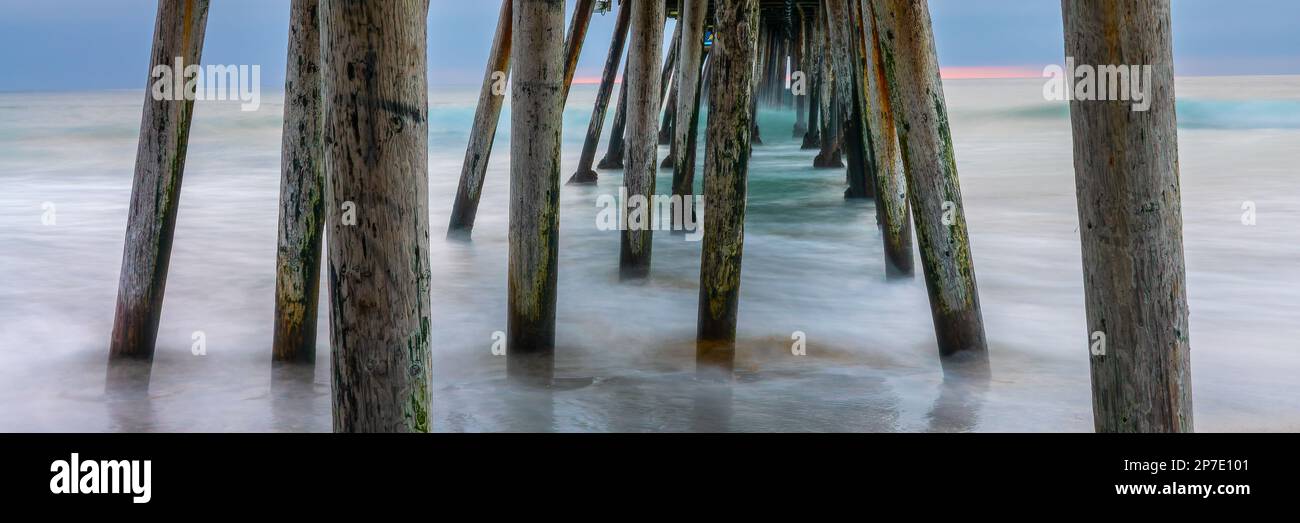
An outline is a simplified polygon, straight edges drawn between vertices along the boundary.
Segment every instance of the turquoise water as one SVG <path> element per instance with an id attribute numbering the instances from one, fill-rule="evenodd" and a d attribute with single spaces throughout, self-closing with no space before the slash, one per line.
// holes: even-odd
<path id="1" fill-rule="evenodd" d="M 1085 431 L 1092 427 L 1069 119 L 1064 104 L 1042 101 L 1040 81 L 951 81 L 946 86 L 994 374 L 988 384 L 943 383 L 922 281 L 886 283 L 872 203 L 843 201 L 844 171 L 811 169 L 812 152 L 798 150 L 791 113 L 765 109 L 760 120 L 765 144 L 756 148 L 751 166 L 736 380 L 730 387 L 695 383 L 693 357 L 700 244 L 657 233 L 652 280 L 641 286 L 617 283 L 618 235 L 595 228 L 598 196 L 616 193 L 622 173 L 602 171 L 600 186 L 562 190 L 557 368 L 563 386 L 547 394 L 521 394 L 504 387 L 504 359 L 491 355 L 492 333 L 504 330 L 509 125 L 501 125 L 472 244 L 442 241 L 477 95 L 470 90 L 437 88 L 430 94 L 430 181 L 434 324 L 434 428 L 441 431 Z M 240 113 L 236 104 L 200 103 L 195 118 L 150 397 L 125 403 L 103 397 L 103 379 L 143 94 L 135 92 L 51 94 L 0 94 L 0 344 L 0 430 L 319 431 L 330 430 L 325 313 L 314 386 L 307 390 L 271 391 L 269 366 L 281 104 L 269 94 L 257 113 Z M 1300 207 L 1300 79 L 1292 77 L 1180 79 L 1179 123 L 1196 418 L 1198 430 L 1300 430 L 1300 317 Z M 563 177 L 574 171 L 594 96 L 591 86 L 578 86 L 565 116 Z M 1240 225 L 1243 201 L 1259 210 L 1255 227 Z M 191 355 L 191 335 L 206 334 L 207 356 Z M 794 332 L 806 334 L 808 355 L 790 354 Z M 57 224 L 41 225 L 44 203 L 55 204 Z M 657 187 L 666 192 L 672 173 L 660 172 Z"/>

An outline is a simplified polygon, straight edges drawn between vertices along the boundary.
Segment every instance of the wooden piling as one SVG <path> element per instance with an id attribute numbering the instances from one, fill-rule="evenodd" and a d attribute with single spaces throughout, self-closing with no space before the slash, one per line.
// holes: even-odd
<path id="1" fill-rule="evenodd" d="M 280 202 L 277 255 L 275 318 L 272 355 L 273 361 L 311 363 L 315 361 L 323 228 L 325 219 L 324 190 L 324 167 L 321 125 L 319 0 L 294 0 L 291 5 L 282 141 Z"/>
<path id="2" fill-rule="evenodd" d="M 806 21 L 807 28 L 805 33 L 806 65 L 805 71 L 809 79 L 808 114 L 808 132 L 803 136 L 802 150 L 821 149 L 823 136 L 822 132 L 824 116 L 822 114 L 823 99 L 822 94 L 822 69 L 821 65 L 825 52 L 821 44 L 820 30 L 821 24 L 817 22 L 821 16 L 820 6 L 812 6 Z"/>
<path id="3" fill-rule="evenodd" d="M 629 71 L 625 64 L 622 85 L 620 89 L 620 98 L 612 124 L 610 137 L 605 155 L 597 165 L 598 169 L 622 169 L 624 165 L 624 155 L 626 132 L 626 123 L 628 104 L 627 80 Z"/>
<path id="4" fill-rule="evenodd" d="M 563 40 L 557 37 L 564 22 L 564 0 L 517 0 L 515 19 L 515 48 L 519 50 L 514 67 L 515 81 L 512 92 L 511 153 L 511 191 L 508 266 L 508 315 L 507 366 L 509 378 L 519 383 L 548 386 L 553 378 L 555 323 L 557 298 L 559 177 L 563 110 Z"/>
<path id="5" fill-rule="evenodd" d="M 869 182 L 867 173 L 868 163 L 861 97 L 862 92 L 857 55 L 859 49 L 855 35 L 858 29 L 849 0 L 825 0 L 825 11 L 828 21 L 830 47 L 829 52 L 834 69 L 836 99 L 841 102 L 836 117 L 841 123 L 843 131 L 842 148 L 847 158 L 847 180 L 849 185 L 845 193 L 845 198 L 870 198 L 874 196 L 874 187 Z"/>
<path id="6" fill-rule="evenodd" d="M 333 425 L 335 432 L 428 432 L 430 402 L 430 274 L 428 224 L 428 123 L 426 29 L 429 0 L 394 2 L 357 2 L 345 0 L 321 0 L 322 84 L 328 212 L 333 404 Z"/>
<path id="7" fill-rule="evenodd" d="M 469 144 L 452 212 L 448 233 L 448 238 L 468 238 L 472 232 L 488 162 L 493 145 L 504 95 L 496 93 L 509 76 L 512 30 L 512 0 L 503 0 L 497 31 L 489 58 L 489 66 L 486 72 Z M 566 39 L 563 87 L 563 94 L 566 100 L 576 71 L 577 63 L 594 10 L 594 0 L 578 0 Z"/>
<path id="8" fill-rule="evenodd" d="M 663 99 L 661 78 L 654 75 L 653 66 L 659 63 L 665 17 L 665 6 L 663 2 L 651 1 L 637 1 L 632 4 L 631 37 L 629 51 L 629 72 L 625 82 L 629 93 L 625 174 L 623 182 L 628 198 L 623 207 L 623 222 L 628 225 L 621 235 L 620 250 L 620 278 L 624 280 L 636 280 L 648 277 L 651 263 L 652 239 L 650 199 L 654 196 L 657 164 L 657 131 L 659 110 Z M 670 51 L 670 62 L 676 52 Z M 644 219 L 636 220 L 638 213 Z"/>
<path id="9" fill-rule="evenodd" d="M 838 112 L 835 84 L 837 80 L 830 55 L 831 49 L 825 2 L 822 2 L 821 15 L 817 18 L 820 51 L 819 68 L 819 87 L 821 124 L 820 135 L 820 151 L 814 159 L 814 168 L 845 168 L 841 158 L 841 148 L 840 120 L 837 116 Z"/>
<path id="10" fill-rule="evenodd" d="M 513 0 L 502 0 L 498 22 L 482 83 L 478 102 L 449 223 L 448 238 L 468 238 L 472 231 L 481 194 L 482 187 L 495 138 L 504 98 L 504 87 L 510 73 L 510 62 L 512 38 L 512 10 Z"/>
<path id="11" fill-rule="evenodd" d="M 758 117 L 760 96 L 764 69 L 766 65 L 764 59 L 767 54 L 763 52 L 767 43 L 768 33 L 760 17 L 760 21 L 755 27 L 755 51 L 753 55 L 753 63 L 754 73 L 751 78 L 750 115 L 751 127 L 750 142 L 752 155 L 752 146 L 763 145 Z"/>
<path id="12" fill-rule="evenodd" d="M 145 98 L 128 215 L 106 383 L 108 389 L 147 387 L 157 337 L 180 194 L 194 103 L 192 98 L 164 83 L 184 75 L 184 70 L 172 70 L 179 60 L 181 67 L 200 64 L 209 6 L 209 0 L 158 1 L 150 63 L 149 87 Z"/>
<path id="13" fill-rule="evenodd" d="M 605 122 L 606 113 L 621 62 L 630 19 L 629 1 L 620 2 L 615 25 L 597 96 L 581 154 L 577 171 L 568 180 L 567 184 L 595 184 L 599 177 L 592 167 Z"/>
<path id="14" fill-rule="evenodd" d="M 804 46 L 805 41 L 804 34 L 806 30 L 806 20 L 803 14 L 803 6 L 798 6 L 796 10 L 798 24 L 790 42 L 792 53 L 791 60 L 793 72 L 804 73 L 805 87 L 807 81 L 806 74 L 807 68 L 805 63 L 806 53 Z M 793 90 L 794 85 L 792 80 L 791 89 L 796 115 L 796 120 L 791 136 L 796 139 L 803 139 L 808 132 L 807 115 L 807 103 L 808 97 L 806 92 L 798 93 Z"/>
<path id="15" fill-rule="evenodd" d="M 668 153 L 659 166 L 662 169 L 671 169 L 675 164 L 676 149 L 673 138 L 676 121 L 676 114 L 679 92 L 679 75 L 675 66 L 671 81 L 671 87 L 666 101 L 661 123 L 659 127 L 657 141 L 659 145 L 669 145 Z M 677 62 L 681 62 L 680 57 Z"/>
<path id="16" fill-rule="evenodd" d="M 727 377 L 733 367 L 743 247 L 751 130 L 750 99 L 754 96 L 755 54 L 759 19 L 756 0 L 715 0 L 717 25 L 727 30 L 717 32 L 711 56 L 711 81 L 704 174 L 705 219 L 702 249 L 697 334 L 697 364 L 700 370 L 721 369 Z"/>
<path id="17" fill-rule="evenodd" d="M 683 27 L 677 76 L 679 80 L 679 93 L 677 111 L 682 120 L 674 131 L 674 165 L 672 190 L 683 207 L 680 212 L 673 211 L 673 230 L 684 230 L 684 222 L 694 211 L 694 179 L 698 140 L 699 111 L 701 95 L 701 70 L 705 51 L 703 46 L 705 22 L 709 7 L 709 0 L 683 0 L 682 10 L 678 22 Z"/>
<path id="18" fill-rule="evenodd" d="M 590 23 L 595 10 L 595 0 L 577 0 L 565 42 L 565 75 L 563 83 L 563 97 L 567 104 L 568 97 L 576 71 L 577 63 L 580 57 Z"/>
<path id="19" fill-rule="evenodd" d="M 668 89 L 668 96 L 664 104 L 664 108 L 661 122 L 659 127 L 658 140 L 658 145 L 671 145 L 673 132 L 672 129 L 675 123 L 677 103 L 679 91 L 679 79 L 674 69 Z"/>
<path id="20" fill-rule="evenodd" d="M 1094 421 L 1097 432 L 1193 432 L 1193 415 L 1188 312 L 1182 226 L 1170 6 L 1170 0 L 1117 0 L 1109 2 L 1063 0 L 1066 55 L 1081 65 L 1149 66 L 1144 111 L 1133 101 L 1072 100 L 1070 105 L 1074 142 L 1074 157 L 1089 339 Z"/>
<path id="21" fill-rule="evenodd" d="M 970 245 L 944 96 L 932 32 L 928 4 L 925 0 L 880 0 L 876 12 L 881 52 L 893 108 L 900 116 L 899 135 L 906 172 L 907 186 L 940 353 L 944 358 L 945 370 L 965 368 L 961 363 L 970 363 L 972 369 L 987 372 L 987 350 Z"/>
<path id="22" fill-rule="evenodd" d="M 914 273 L 912 220 L 907 195 L 906 179 L 896 127 L 896 122 L 888 83 L 883 66 L 876 12 L 878 0 L 862 0 L 864 39 L 869 57 L 864 74 L 869 108 L 866 114 L 872 150 L 878 224 L 882 233 L 887 278 L 912 278 Z"/>

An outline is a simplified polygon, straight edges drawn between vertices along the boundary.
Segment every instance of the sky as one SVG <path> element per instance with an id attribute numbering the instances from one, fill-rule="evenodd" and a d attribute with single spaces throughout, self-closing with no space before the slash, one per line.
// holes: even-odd
<path id="1" fill-rule="evenodd" d="M 0 91 L 68 91 L 141 88 L 145 87 L 157 0 L 0 0 Z M 1174 41 L 1178 75 L 1300 74 L 1300 2 L 1292 0 L 1173 0 Z M 1063 41 L 1059 0 L 930 0 L 940 61 L 947 77 L 1035 75 L 1044 65 L 1063 62 Z M 260 65 L 265 87 L 283 85 L 290 0 L 211 0 L 203 60 L 205 64 Z M 497 0 L 431 0 L 428 31 L 430 85 L 473 85 L 481 79 L 500 4 Z M 594 18 L 577 72 L 578 81 L 599 78 L 614 23 L 612 13 Z"/>

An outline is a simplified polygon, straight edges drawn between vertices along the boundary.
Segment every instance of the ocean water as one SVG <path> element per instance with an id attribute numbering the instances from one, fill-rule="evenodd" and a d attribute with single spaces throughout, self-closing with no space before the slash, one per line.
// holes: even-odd
<path id="1" fill-rule="evenodd" d="M 509 125 L 501 126 L 472 243 L 443 240 L 474 108 L 474 90 L 435 88 L 430 97 L 430 174 L 432 261 L 434 430 L 442 431 L 1089 431 L 1092 427 L 1082 281 L 1067 107 L 1042 100 L 1040 80 L 953 80 L 945 83 L 991 357 L 992 379 L 976 385 L 943 380 L 922 280 L 886 283 L 872 203 L 843 201 L 844 171 L 811 169 L 812 154 L 792 139 L 793 113 L 766 108 L 760 117 L 765 145 L 756 147 L 750 173 L 736 381 L 726 386 L 694 380 L 694 340 L 700 244 L 656 233 L 652 279 L 642 286 L 617 282 L 618 234 L 596 229 L 597 196 L 616 193 L 622 173 L 602 171 L 599 187 L 565 187 L 562 191 L 556 389 L 545 393 L 513 391 L 504 380 L 505 358 L 492 355 L 493 332 L 505 330 Z M 308 386 L 272 390 L 270 361 L 279 166 L 280 98 L 268 94 L 259 112 L 242 113 L 234 103 L 199 103 L 194 123 L 149 396 L 130 400 L 105 396 L 104 377 L 143 92 L 0 93 L 0 431 L 329 431 L 328 315 L 322 309 L 316 375 Z M 1180 78 L 1180 145 L 1196 427 L 1202 431 L 1296 431 L 1300 423 L 1300 176 L 1300 77 Z M 565 114 L 564 178 L 575 169 L 595 89 L 579 85 Z M 1257 225 L 1242 225 L 1243 202 L 1255 203 Z M 806 336 L 807 356 L 790 354 L 794 333 Z M 191 355 L 192 335 L 205 334 L 207 355 Z M 672 173 L 662 171 L 657 186 L 666 192 Z M 53 209 L 55 224 L 43 225 L 42 216 Z"/>

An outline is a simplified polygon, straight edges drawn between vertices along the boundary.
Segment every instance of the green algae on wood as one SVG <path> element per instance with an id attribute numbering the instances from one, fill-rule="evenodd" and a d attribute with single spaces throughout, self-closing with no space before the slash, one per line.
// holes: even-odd
<path id="1" fill-rule="evenodd" d="M 194 102 L 176 94 L 173 100 L 154 98 L 152 89 L 147 89 L 142 116 L 117 296 L 106 383 L 108 389 L 136 389 L 147 387 L 157 336 L 177 215 Z M 176 59 L 191 65 L 200 64 L 209 7 L 209 0 L 178 0 L 158 3 L 150 65 L 150 84 L 154 83 L 153 70 L 159 66 L 174 67 Z"/>
<path id="2" fill-rule="evenodd" d="M 987 346 L 955 160 L 927 2 L 923 0 L 878 0 L 874 5 L 880 55 L 892 107 L 898 116 L 898 135 L 915 229 L 936 332 L 937 342 L 946 370 L 962 362 L 961 368 L 987 372 Z"/>
<path id="3" fill-rule="evenodd" d="M 325 219 L 323 146 L 321 126 L 319 0 L 294 0 L 291 6 L 282 142 L 280 200 L 277 254 L 275 317 L 272 354 L 275 362 L 315 363 L 323 228 Z"/>
<path id="4" fill-rule="evenodd" d="M 759 20 L 756 0 L 720 0 L 716 5 L 717 23 L 729 29 L 718 34 L 716 44 L 710 54 L 711 80 L 704 173 L 704 190 L 705 204 L 697 330 L 697 361 L 701 370 L 719 367 L 728 373 L 734 364 L 734 356 L 744 236 L 744 226 L 752 127 L 750 101 L 754 95 L 755 49 Z"/>
<path id="5" fill-rule="evenodd" d="M 512 87 L 510 193 L 507 282 L 507 374 L 514 383 L 548 387 L 553 379 L 557 288 L 561 135 L 564 104 L 564 41 L 560 36 L 564 21 L 564 2 L 560 0 L 519 1 L 515 17 L 515 81 Z"/>

